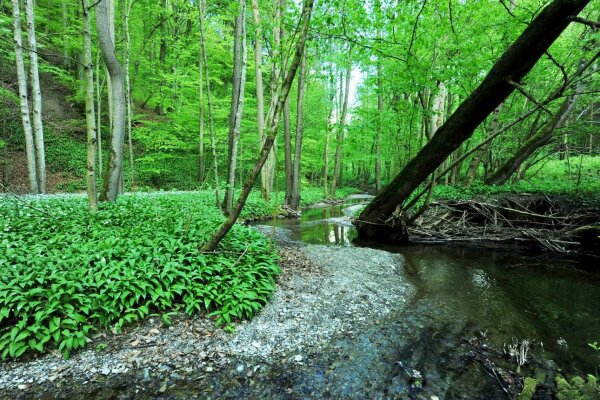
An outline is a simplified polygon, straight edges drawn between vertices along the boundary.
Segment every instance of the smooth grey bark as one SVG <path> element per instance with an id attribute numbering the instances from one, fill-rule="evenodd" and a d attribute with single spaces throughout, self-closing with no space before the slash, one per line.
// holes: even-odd
<path id="1" fill-rule="evenodd" d="M 228 159 L 227 184 L 224 205 L 224 210 L 226 214 L 230 214 L 233 208 L 233 204 L 235 180 L 241 126 L 241 122 L 243 114 L 243 108 L 247 60 L 246 43 L 246 29 L 245 25 L 246 7 L 246 0 L 239 0 L 239 5 L 238 16 L 236 17 L 234 39 L 234 53 L 231 108 L 231 112 L 229 122 L 228 147 Z"/>
<path id="2" fill-rule="evenodd" d="M 84 45 L 83 50 L 85 73 L 85 99 L 86 121 L 86 147 L 87 151 L 86 176 L 88 203 L 91 210 L 98 211 L 98 203 L 95 166 L 96 162 L 96 134 L 94 102 L 94 84 L 92 55 L 91 50 L 92 48 L 90 30 L 90 17 L 89 0 L 84 0 L 83 7 L 83 26 L 82 32 Z"/>
<path id="3" fill-rule="evenodd" d="M 206 244 L 202 248 L 203 251 L 214 251 L 225 236 L 230 230 L 236 222 L 256 181 L 273 145 L 278 129 L 280 115 L 284 104 L 289 94 L 292 83 L 302 59 L 313 7 L 313 0 L 304 0 L 303 4 L 302 21 L 299 37 L 292 62 L 282 84 L 280 93 L 273 111 L 269 113 L 268 124 L 268 134 L 260 154 L 259 158 L 255 164 L 249 177 L 246 179 L 235 207 L 221 227 L 217 230 Z"/>
<path id="4" fill-rule="evenodd" d="M 260 17 L 260 12 L 258 0 L 252 0 L 253 19 L 255 27 L 255 31 L 254 35 L 255 41 L 255 74 L 256 88 L 257 110 L 257 126 L 261 147 L 264 142 L 265 119 L 264 112 L 264 92 L 262 66 L 262 29 Z M 267 183 L 270 181 L 272 187 L 272 177 L 269 177 L 268 162 L 267 162 L 261 171 L 261 192 L 264 199 L 269 201 L 271 188 Z"/>
<path id="5" fill-rule="evenodd" d="M 576 16 L 588 4 L 590 0 L 554 0 L 539 13 L 523 32 L 494 65 L 482 82 L 449 118 L 436 134 L 388 185 L 365 208 L 356 222 L 359 236 L 380 241 L 405 241 L 407 237 L 404 219 L 394 214 L 395 209 L 404 203 L 418 186 L 426 180 L 452 152 L 471 136 L 476 127 L 516 89 L 510 82 L 520 82 L 569 24 L 572 17 Z"/>
<path id="6" fill-rule="evenodd" d="M 111 134 L 111 141 L 108 164 L 106 172 L 100 200 L 103 201 L 115 201 L 118 195 L 120 186 L 123 168 L 123 152 L 124 138 L 126 127 L 126 105 L 123 77 L 123 72 L 120 64 L 116 57 L 114 43 L 111 38 L 109 0 L 100 0 L 95 9 L 96 25 L 99 47 L 110 78 L 111 95 L 113 111 L 112 113 Z"/>
<path id="7" fill-rule="evenodd" d="M 204 65 L 206 84 L 207 104 L 209 120 L 209 124 L 210 142 L 213 161 L 213 169 L 215 184 L 216 207 L 220 208 L 221 204 L 218 169 L 218 162 L 214 129 L 214 123 L 211 93 L 210 75 L 205 41 L 204 22 L 204 17 L 205 1 L 200 1 L 199 4 L 200 9 L 199 18 L 200 40 L 201 53 L 203 54 Z"/>
<path id="8" fill-rule="evenodd" d="M 36 162 L 35 147 L 32 128 L 31 124 L 27 85 L 27 77 L 24 66 L 22 40 L 21 32 L 22 32 L 19 0 L 12 0 L 13 18 L 13 31 L 15 47 L 15 54 L 20 104 L 20 110 L 25 139 L 27 164 L 30 192 L 33 194 L 39 194 L 38 182 L 36 170 Z"/>
<path id="9" fill-rule="evenodd" d="M 301 165 L 302 150 L 304 126 L 304 97 L 306 81 L 306 62 L 306 48 L 305 48 L 302 59 L 298 83 L 297 105 L 296 124 L 296 131 L 294 157 L 292 171 L 292 184 L 291 195 L 289 204 L 292 209 L 299 210 L 300 206 Z"/>
<path id="10" fill-rule="evenodd" d="M 129 69 L 130 59 L 130 41 L 129 18 L 133 1 L 129 0 L 125 0 L 124 6 L 125 10 L 124 19 L 125 47 L 124 74 L 125 91 L 126 113 L 126 126 L 129 152 L 130 174 L 130 186 L 132 190 L 136 182 L 135 181 L 134 157 L 132 138 L 132 109 L 133 103 L 131 89 Z"/>
<path id="11" fill-rule="evenodd" d="M 42 117 L 42 102 L 39 75 L 38 64 L 37 43 L 35 29 L 35 21 L 33 0 L 25 0 L 26 16 L 28 34 L 28 38 L 30 67 L 30 75 L 33 111 L 33 127 L 35 144 L 36 160 L 36 174 L 39 193 L 46 194 L 46 173 L 45 154 L 44 137 Z"/>

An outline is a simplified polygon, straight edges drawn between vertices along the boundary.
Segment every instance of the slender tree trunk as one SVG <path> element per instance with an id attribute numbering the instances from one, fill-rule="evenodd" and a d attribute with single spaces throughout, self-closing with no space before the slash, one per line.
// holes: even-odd
<path id="1" fill-rule="evenodd" d="M 13 14 L 13 22 L 15 49 L 15 54 L 19 91 L 21 117 L 24 131 L 26 149 L 27 163 L 30 191 L 33 194 L 38 194 L 39 190 L 36 169 L 36 160 L 35 147 L 32 128 L 31 124 L 27 85 L 27 77 L 23 57 L 21 18 L 19 0 L 12 0 Z"/>
<path id="2" fill-rule="evenodd" d="M 491 141 L 476 152 L 470 162 L 465 180 L 465 185 L 471 185 L 475 178 L 481 162 L 484 156 L 489 150 L 491 146 L 492 142 Z M 497 130 L 498 120 L 501 108 L 503 103 L 493 111 L 493 118 L 490 132 L 492 133 Z"/>
<path id="3" fill-rule="evenodd" d="M 284 204 L 289 206 L 291 201 L 292 179 L 292 152 L 291 143 L 292 139 L 291 130 L 291 118 L 290 111 L 289 96 L 284 105 L 283 113 L 284 125 L 284 156 L 285 170 L 286 188 Z"/>
<path id="4" fill-rule="evenodd" d="M 83 51 L 85 70 L 85 87 L 86 131 L 87 158 L 86 169 L 86 177 L 89 208 L 94 211 L 98 211 L 98 204 L 95 167 L 96 161 L 96 133 L 94 105 L 94 84 L 92 55 L 91 50 L 92 48 L 90 30 L 90 17 L 89 0 L 84 0 L 83 9 L 83 30 L 82 30 L 84 45 Z"/>
<path id="5" fill-rule="evenodd" d="M 264 143 L 265 131 L 264 102 L 264 93 L 262 67 L 262 30 L 260 16 L 259 4 L 258 0 L 252 0 L 252 5 L 253 17 L 255 28 L 255 74 L 256 88 L 257 110 L 257 126 L 261 147 Z M 261 192 L 264 199 L 269 201 L 271 189 L 267 183 L 269 181 L 268 170 L 268 161 L 261 171 Z"/>
<path id="6" fill-rule="evenodd" d="M 27 26 L 28 30 L 29 55 L 30 63 L 30 74 L 32 98 L 33 110 L 33 122 L 36 157 L 36 173 L 39 193 L 46 193 L 46 176 L 45 153 L 44 138 L 42 118 L 42 102 L 38 66 L 37 43 L 35 29 L 35 21 L 33 0 L 25 0 Z"/>
<path id="7" fill-rule="evenodd" d="M 129 152 L 130 174 L 130 187 L 133 191 L 135 184 L 135 179 L 134 158 L 132 138 L 132 111 L 133 103 L 131 89 L 129 69 L 130 59 L 130 43 L 129 20 L 131 9 L 133 2 L 130 0 L 125 0 L 124 6 L 125 6 L 124 26 L 125 34 L 125 53 L 124 72 L 125 90 L 126 112 L 126 123 Z"/>
<path id="8" fill-rule="evenodd" d="M 350 85 L 352 66 L 352 46 L 349 51 L 348 64 L 345 79 L 345 88 L 343 91 L 343 101 L 341 107 L 341 112 L 338 123 L 338 131 L 336 137 L 337 138 L 334 166 L 334 170 L 332 178 L 331 196 L 335 198 L 337 185 L 341 183 L 342 157 L 342 151 L 344 139 L 346 124 L 347 110 L 348 106 Z"/>
<path id="9" fill-rule="evenodd" d="M 510 82 L 520 82 L 568 25 L 571 21 L 570 17 L 575 16 L 588 4 L 590 0 L 555 0 L 543 9 L 494 65 L 484 80 L 458 108 L 438 131 L 435 136 L 373 200 L 362 212 L 357 222 L 357 229 L 361 237 L 384 241 L 397 241 L 406 240 L 405 224 L 401 218 L 395 218 L 393 214 L 396 208 L 404 203 L 418 186 L 428 178 L 451 153 L 470 137 L 477 126 L 516 89 Z"/>
<path id="10" fill-rule="evenodd" d="M 98 158 L 98 170 L 101 174 L 103 170 L 102 138 L 102 120 L 101 116 L 102 112 L 102 89 L 104 85 L 100 83 L 100 51 L 98 50 L 96 61 L 96 89 L 97 111 L 97 125 L 96 123 Z"/>
<path id="11" fill-rule="evenodd" d="M 209 72 L 208 57 L 205 43 L 204 20 L 205 1 L 200 1 L 199 5 L 200 9 L 199 18 L 200 36 L 201 40 L 200 41 L 201 53 L 203 54 L 206 83 L 207 104 L 209 119 L 210 142 L 213 161 L 213 169 L 215 184 L 216 207 L 221 209 L 221 203 L 218 172 L 218 162 L 214 129 L 214 122 L 211 95 L 210 73 Z"/>
<path id="12" fill-rule="evenodd" d="M 70 45 L 70 39 L 68 36 L 69 17 L 67 0 L 62 0 L 61 4 L 62 6 L 62 15 L 63 41 L 62 39 L 63 45 L 63 65 L 64 69 L 69 70 L 71 66 L 71 61 L 69 45 Z"/>
<path id="13" fill-rule="evenodd" d="M 108 0 L 100 0 L 95 7 L 96 17 L 96 24 L 99 46 L 109 74 L 112 95 L 113 117 L 111 129 L 111 146 L 106 174 L 100 199 L 104 201 L 115 201 L 118 195 L 120 186 L 123 168 L 123 146 L 125 131 L 126 110 L 125 103 L 125 94 L 122 68 L 116 57 L 114 43 L 111 39 L 110 22 L 110 18 L 111 12 L 109 8 L 110 4 Z"/>
<path id="14" fill-rule="evenodd" d="M 515 155 L 508 160 L 491 175 L 485 181 L 486 184 L 497 185 L 501 185 L 507 182 L 514 173 L 518 171 L 521 166 L 535 151 L 551 142 L 553 138 L 555 130 L 562 127 L 570 114 L 578 98 L 584 90 L 584 86 L 581 82 L 576 88 L 575 93 L 566 98 L 558 110 L 544 125 L 537 133 L 532 136 L 516 151 Z"/>
<path id="15" fill-rule="evenodd" d="M 292 61 L 288 72 L 285 76 L 277 102 L 272 113 L 269 113 L 268 124 L 269 128 L 267 137 L 261 151 L 260 156 L 252 170 L 250 175 L 245 182 L 235 207 L 224 223 L 214 234 L 211 238 L 202 248 L 203 251 L 214 251 L 220 242 L 234 225 L 240 214 L 262 168 L 268 156 L 270 150 L 273 145 L 278 129 L 280 115 L 284 104 L 289 94 L 290 89 L 303 55 L 304 48 L 309 27 L 313 6 L 313 0 L 304 0 L 302 18 L 302 26 L 296 48 L 294 57 Z"/>
<path id="16" fill-rule="evenodd" d="M 292 176 L 292 187 L 290 203 L 290 207 L 295 210 L 299 210 L 300 206 L 301 165 L 302 148 L 304 125 L 304 112 L 303 108 L 304 102 L 304 96 L 306 81 L 306 48 L 305 48 L 300 68 L 300 73 L 298 81 L 297 113 L 295 146 Z"/>
<path id="17" fill-rule="evenodd" d="M 239 0 L 239 9 L 235 24 L 234 49 L 234 64 L 232 90 L 231 111 L 229 124 L 228 149 L 228 176 L 225 200 L 224 205 L 224 210 L 227 215 L 232 212 L 233 206 L 235 178 L 243 108 L 246 68 L 246 31 L 245 24 L 246 4 L 246 0 Z"/>
<path id="18" fill-rule="evenodd" d="M 204 182 L 206 173 L 206 158 L 204 144 L 204 104 L 203 81 L 203 64 L 204 50 L 202 45 L 200 45 L 198 62 L 199 84 L 199 142 L 198 153 L 199 157 L 198 172 L 198 182 Z M 198 2 L 199 19 L 202 19 L 203 10 L 202 8 L 203 2 Z"/>
<path id="19" fill-rule="evenodd" d="M 377 80 L 378 92 L 377 96 L 378 100 L 378 113 L 376 130 L 375 149 L 376 156 L 375 169 L 375 180 L 376 192 L 379 192 L 381 189 L 381 135 L 382 125 L 383 103 L 383 95 L 382 72 L 382 66 L 381 61 L 378 61 L 377 68 Z"/>

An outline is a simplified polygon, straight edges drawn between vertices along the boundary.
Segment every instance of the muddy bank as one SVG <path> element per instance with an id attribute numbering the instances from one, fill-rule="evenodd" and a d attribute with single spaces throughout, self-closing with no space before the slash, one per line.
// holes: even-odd
<path id="1" fill-rule="evenodd" d="M 253 388 L 267 397 L 288 396 L 297 388 L 286 387 L 281 372 L 298 378 L 312 369 L 320 354 L 332 350 L 327 348 L 332 341 L 351 336 L 371 325 L 379 323 L 389 314 L 405 307 L 414 294 L 413 286 L 404 278 L 402 257 L 378 250 L 356 248 L 352 249 L 310 245 L 282 247 L 283 272 L 273 299 L 253 321 L 238 324 L 233 335 L 215 327 L 211 321 L 203 318 L 176 318 L 171 326 L 164 325 L 160 318 L 150 318 L 142 325 L 129 329 L 124 335 L 99 337 L 84 350 L 75 354 L 67 361 L 51 354 L 29 361 L 7 362 L 0 364 L 0 398 L 61 398 L 78 399 L 101 398 L 161 398 L 252 397 Z M 286 233 L 279 229 L 279 237 L 284 238 Z"/>

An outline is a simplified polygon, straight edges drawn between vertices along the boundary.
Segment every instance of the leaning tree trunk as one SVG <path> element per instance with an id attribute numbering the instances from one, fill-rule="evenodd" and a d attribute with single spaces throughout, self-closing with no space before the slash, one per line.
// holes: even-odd
<path id="1" fill-rule="evenodd" d="M 108 0 L 100 0 L 95 7 L 96 17 L 96 24 L 99 46 L 106 66 L 109 74 L 112 98 L 113 115 L 112 120 L 112 135 L 109 156 L 108 165 L 100 198 L 103 201 L 115 201 L 118 195 L 120 186 L 123 168 L 123 147 L 124 141 L 126 113 L 125 100 L 125 94 L 123 80 L 123 72 L 120 64 L 116 57 L 114 44 L 111 38 L 110 27 L 110 13 Z"/>
<path id="2" fill-rule="evenodd" d="M 297 113 L 296 120 L 296 132 L 294 156 L 292 172 L 292 187 L 290 200 L 289 204 L 292 209 L 298 210 L 300 206 L 300 186 L 301 180 L 300 176 L 301 166 L 301 161 L 304 126 L 304 117 L 303 113 L 304 97 L 306 77 L 306 50 L 305 48 L 300 68 L 300 73 L 298 81 Z"/>
<path id="3" fill-rule="evenodd" d="M 302 18 L 302 27 L 296 47 L 295 53 L 288 72 L 283 81 L 280 94 L 277 99 L 276 105 L 269 114 L 268 122 L 269 130 L 259 157 L 250 175 L 245 182 L 235 207 L 221 227 L 217 230 L 206 244 L 202 248 L 203 251 L 214 251 L 220 242 L 230 230 L 237 220 L 240 214 L 273 145 L 278 130 L 279 120 L 283 106 L 289 94 L 291 86 L 301 61 L 310 23 L 314 0 L 304 0 Z"/>
<path id="4" fill-rule="evenodd" d="M 235 178 L 242 116 L 245 84 L 246 66 L 246 31 L 245 24 L 246 0 L 239 0 L 239 9 L 235 24 L 234 49 L 234 63 L 232 87 L 231 112 L 229 123 L 228 148 L 228 172 L 227 185 L 224 206 L 224 210 L 226 214 L 230 214 L 233 208 Z"/>
<path id="5" fill-rule="evenodd" d="M 28 172 L 30 191 L 33 194 L 38 194 L 39 190 L 36 169 L 36 162 L 35 147 L 32 128 L 31 124 L 27 85 L 27 78 L 24 65 L 22 45 L 20 7 L 19 0 L 12 0 L 13 14 L 13 21 L 15 49 L 15 55 L 16 63 L 21 115 L 25 139 Z"/>
<path id="6" fill-rule="evenodd" d="M 404 203 L 418 186 L 455 150 L 470 137 L 477 126 L 516 89 L 512 82 L 519 82 L 532 68 L 538 60 L 571 22 L 571 17 L 575 16 L 588 4 L 590 0 L 556 0 L 541 11 L 517 39 L 494 65 L 483 81 L 449 118 L 436 134 L 404 168 L 387 187 L 383 189 L 363 211 L 356 223 L 360 237 L 389 242 L 406 240 L 406 232 L 403 218 L 393 218 L 395 209 Z"/>
<path id="7" fill-rule="evenodd" d="M 83 51 L 85 70 L 85 90 L 86 130 L 87 163 L 86 161 L 86 176 L 88 199 L 89 206 L 92 211 L 98 211 L 98 205 L 95 164 L 96 162 L 96 133 L 94 103 L 94 85 L 93 68 L 91 48 L 92 48 L 90 30 L 90 15 L 89 0 L 84 0 L 83 9 L 83 28 L 82 32 L 84 41 L 84 46 Z"/>
<path id="8" fill-rule="evenodd" d="M 38 66 L 37 43 L 36 39 L 34 9 L 33 0 L 26 0 L 25 2 L 29 49 L 31 86 L 33 109 L 33 122 L 36 156 L 36 173 L 39 193 L 46 193 L 46 176 L 45 153 L 44 139 L 42 117 L 42 102 Z"/>
<path id="9" fill-rule="evenodd" d="M 543 126 L 540 130 L 526 141 L 515 153 L 515 155 L 508 160 L 490 176 L 484 182 L 489 185 L 501 185 L 507 182 L 514 173 L 518 171 L 526 160 L 539 149 L 552 141 L 555 130 L 563 126 L 565 122 L 572 110 L 578 98 L 584 89 L 584 85 L 581 83 L 577 85 L 575 93 L 566 98 L 558 110 Z"/>

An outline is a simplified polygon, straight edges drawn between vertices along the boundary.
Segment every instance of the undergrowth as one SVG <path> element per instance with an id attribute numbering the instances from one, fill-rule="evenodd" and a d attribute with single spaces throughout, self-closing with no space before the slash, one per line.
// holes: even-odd
<path id="1" fill-rule="evenodd" d="M 268 300 L 275 288 L 275 278 L 279 271 L 275 254 L 261 235 L 245 227 L 236 226 L 221 244 L 220 252 L 204 254 L 198 250 L 222 220 L 220 213 L 211 204 L 213 198 L 204 192 L 185 194 L 151 194 L 122 196 L 116 204 L 104 204 L 98 213 L 88 213 L 84 198 L 71 196 L 47 198 L 0 199 L 3 211 L 0 221 L 0 354 L 2 358 L 19 357 L 29 350 L 40 352 L 57 349 L 67 357 L 72 350 L 83 348 L 93 332 L 109 328 L 119 332 L 125 324 L 156 313 L 183 311 L 191 315 L 200 312 L 216 318 L 218 324 L 229 324 L 232 320 L 252 317 Z"/>

